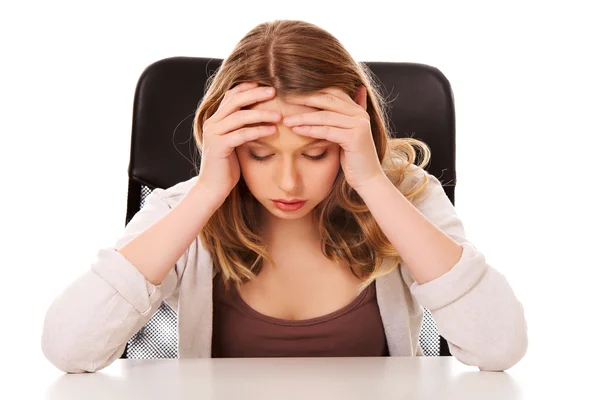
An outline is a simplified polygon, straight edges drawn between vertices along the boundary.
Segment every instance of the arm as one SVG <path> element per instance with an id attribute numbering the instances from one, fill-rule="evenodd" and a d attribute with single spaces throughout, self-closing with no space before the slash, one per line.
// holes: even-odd
<path id="1" fill-rule="evenodd" d="M 162 198 L 164 190 L 156 189 L 149 195 L 144 206 L 132 219 L 127 226 L 124 234 L 113 247 L 101 249 L 91 268 L 64 290 L 53 302 L 46 313 L 42 336 L 42 349 L 47 359 L 58 368 L 66 372 L 93 372 L 106 367 L 122 354 L 129 339 L 146 324 L 159 307 L 163 299 L 174 291 L 184 270 L 187 259 L 186 250 L 217 207 L 196 185 L 172 210 Z"/>
<path id="2" fill-rule="evenodd" d="M 402 257 L 401 273 L 412 294 L 420 305 L 431 311 L 439 332 L 448 342 L 451 353 L 462 362 L 468 365 L 478 366 L 481 370 L 505 370 L 517 363 L 524 355 L 528 346 L 527 329 L 523 308 L 503 275 L 487 264 L 484 255 L 467 240 L 463 225 L 440 183 L 433 175 L 427 173 L 429 180 L 426 191 L 417 196 L 417 206 L 412 205 L 388 179 L 374 181 L 372 186 L 363 188 L 360 194 L 381 228 Z"/>
<path id="3" fill-rule="evenodd" d="M 362 187 L 359 193 L 382 230 L 401 256 L 411 274 L 418 284 L 423 284 L 439 277 L 446 273 L 458 262 L 462 254 L 462 247 L 453 239 L 427 219 L 392 183 L 386 176 L 382 175 L 380 179 L 375 180 L 370 185 Z"/>
<path id="4" fill-rule="evenodd" d="M 222 202 L 213 201 L 206 194 L 210 192 L 197 184 L 177 206 L 167 212 L 165 216 L 157 221 L 147 229 L 118 249 L 119 253 L 140 271 L 149 282 L 154 285 L 159 285 L 172 268 L 176 261 L 193 242 L 206 223 Z"/>

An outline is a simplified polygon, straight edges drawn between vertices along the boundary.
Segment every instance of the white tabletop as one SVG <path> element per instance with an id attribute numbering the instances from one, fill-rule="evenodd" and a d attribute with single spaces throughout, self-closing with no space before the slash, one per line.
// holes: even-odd
<path id="1" fill-rule="evenodd" d="M 275 399 L 416 399 L 491 399 L 522 399 L 518 382 L 506 372 L 482 372 L 477 368 L 464 365 L 452 357 L 383 357 L 379 358 L 304 358 L 288 359 L 276 358 L 262 359 L 118 360 L 108 367 L 96 373 L 60 375 L 45 391 L 47 399 L 195 399 L 258 399 L 262 400 Z"/>

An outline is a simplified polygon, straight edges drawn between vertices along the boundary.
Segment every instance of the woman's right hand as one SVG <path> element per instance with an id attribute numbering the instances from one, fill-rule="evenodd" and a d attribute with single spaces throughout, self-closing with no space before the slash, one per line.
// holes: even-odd
<path id="1" fill-rule="evenodd" d="M 265 122 L 274 124 L 281 119 L 281 113 L 263 110 L 242 110 L 240 109 L 258 102 L 272 99 L 276 93 L 272 87 L 264 86 L 260 87 L 254 82 L 244 82 L 227 91 L 216 112 L 209 118 L 205 122 L 202 129 L 202 153 L 201 166 L 197 183 L 223 203 L 240 178 L 240 168 L 238 159 L 234 149 L 246 142 L 274 134 L 276 130 L 275 125 L 268 125 L 245 127 L 245 125 Z M 273 91 L 268 94 L 267 89 L 271 89 Z"/>

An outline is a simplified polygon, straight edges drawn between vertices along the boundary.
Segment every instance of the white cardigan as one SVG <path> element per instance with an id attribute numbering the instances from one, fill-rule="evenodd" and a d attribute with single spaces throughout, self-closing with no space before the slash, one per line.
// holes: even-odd
<path id="1" fill-rule="evenodd" d="M 132 219 L 114 246 L 100 249 L 90 269 L 65 289 L 50 305 L 45 318 L 42 337 L 42 350 L 49 361 L 65 372 L 90 372 L 102 369 L 121 356 L 129 339 L 150 319 L 164 299 L 178 314 L 178 358 L 211 357 L 213 264 L 209 253 L 197 238 L 181 257 L 162 283 L 156 286 L 147 281 L 139 271 L 116 250 L 163 216 L 182 199 L 196 181 L 196 177 L 165 189 L 155 189 L 146 199 L 144 206 Z M 413 203 L 428 219 L 463 247 L 462 257 L 448 273 L 422 285 L 416 283 L 404 264 L 389 274 L 376 280 L 377 299 L 391 356 L 422 356 L 419 339 L 424 307 L 431 311 L 439 333 L 448 341 L 450 353 L 463 363 L 484 370 L 502 371 L 511 367 L 523 357 L 528 347 L 527 327 L 523 308 L 504 276 L 488 264 L 483 254 L 466 239 L 463 225 L 438 179 L 421 168 L 420 173 L 427 173 L 429 180 L 422 203 Z"/>

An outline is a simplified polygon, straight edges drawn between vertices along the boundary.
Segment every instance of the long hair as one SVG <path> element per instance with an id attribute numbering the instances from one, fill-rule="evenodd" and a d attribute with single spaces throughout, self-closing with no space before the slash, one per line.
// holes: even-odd
<path id="1" fill-rule="evenodd" d="M 411 138 L 392 138 L 385 108 L 386 104 L 375 77 L 365 64 L 356 62 L 338 40 L 327 31 L 308 22 L 291 20 L 277 20 L 260 24 L 247 33 L 237 44 L 215 73 L 209 78 L 207 91 L 196 111 L 193 126 L 194 138 L 198 149 L 202 150 L 202 128 L 205 121 L 215 113 L 228 90 L 245 81 L 258 82 L 260 86 L 273 86 L 278 96 L 313 93 L 326 88 L 335 86 L 353 98 L 361 84 L 367 88 L 367 111 L 370 117 L 373 139 L 380 163 L 390 181 L 410 200 L 424 191 L 427 184 L 427 174 L 408 185 L 403 181 L 416 170 L 417 149 L 421 150 L 422 160 L 418 167 L 426 165 L 430 158 L 430 150 L 424 142 Z M 346 181 L 341 169 L 328 195 L 313 211 L 321 236 L 321 251 L 331 261 L 346 261 L 351 267 L 352 273 L 363 281 L 361 291 L 377 278 L 390 272 L 402 262 L 401 257 L 382 231 L 362 199 Z M 258 230 L 260 204 L 251 194 L 242 177 L 221 206 L 206 223 L 198 236 L 213 258 L 215 270 L 221 272 L 225 285 L 234 282 L 238 287 L 258 274 L 264 259 L 276 267 Z"/>

